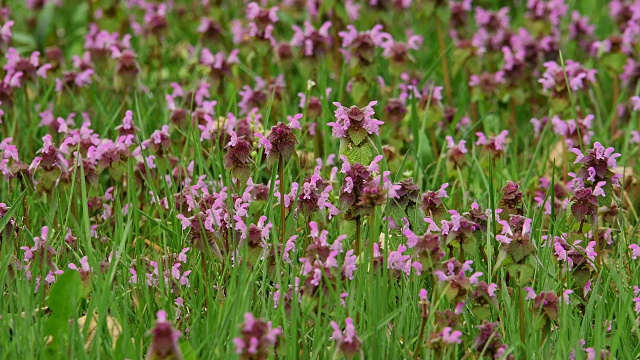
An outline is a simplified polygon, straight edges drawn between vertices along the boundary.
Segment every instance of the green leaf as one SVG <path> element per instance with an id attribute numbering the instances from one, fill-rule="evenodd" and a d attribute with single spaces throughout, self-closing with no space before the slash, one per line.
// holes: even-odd
<path id="1" fill-rule="evenodd" d="M 500 249 L 496 262 L 494 269 L 494 274 L 496 273 L 499 268 L 503 266 L 507 266 L 513 262 L 513 260 L 508 254 L 505 249 Z"/>
<path id="2" fill-rule="evenodd" d="M 61 347 L 64 342 L 64 337 L 69 331 L 69 320 L 73 315 L 81 298 L 82 290 L 82 281 L 79 272 L 74 270 L 68 270 L 58 277 L 55 282 L 51 287 L 47 304 L 52 313 L 45 323 L 44 330 L 45 335 L 52 336 L 51 350 L 55 351 Z"/>
<path id="3" fill-rule="evenodd" d="M 426 216 L 423 210 L 418 206 L 413 207 L 407 207 L 407 215 L 411 225 L 415 230 L 413 231 L 418 234 L 423 234 L 426 230 L 426 224 L 424 220 Z M 402 223 L 397 223 L 400 224 Z"/>
<path id="4" fill-rule="evenodd" d="M 478 321 L 482 321 L 483 319 L 487 319 L 491 316 L 491 312 L 490 308 L 486 307 L 477 307 L 472 309 L 472 312 L 477 319 Z"/>
<path id="5" fill-rule="evenodd" d="M 55 316 L 61 316 L 67 318 L 72 316 L 77 304 L 81 297 L 82 281 L 79 272 L 74 270 L 68 270 L 56 278 L 56 282 L 51 287 L 47 304 L 49 308 Z"/>
<path id="6" fill-rule="evenodd" d="M 350 241 L 354 239 L 355 239 L 356 229 L 356 221 L 352 220 L 347 220 L 340 222 L 340 234 L 342 234 L 346 235 L 348 240 Z"/>
<path id="7" fill-rule="evenodd" d="M 46 44 L 46 40 L 52 28 L 53 21 L 55 14 L 55 4 L 52 2 L 50 2 L 42 9 L 38 17 L 35 32 L 36 36 L 35 36 L 37 44 L 39 49 L 44 50 Z"/>
<path id="8" fill-rule="evenodd" d="M 363 128 L 358 129 L 360 130 L 349 130 L 348 133 L 353 145 L 358 146 L 366 139 L 368 135 L 366 130 Z"/>
<path id="9" fill-rule="evenodd" d="M 183 342 L 179 344 L 181 352 L 182 352 L 184 360 L 197 360 L 197 355 L 196 351 L 194 351 L 189 342 Z"/>
<path id="10" fill-rule="evenodd" d="M 533 278 L 535 273 L 535 269 L 531 265 L 527 264 L 515 264 L 507 267 L 507 271 L 508 271 L 512 281 L 519 286 L 523 286 L 531 282 Z"/>
<path id="11" fill-rule="evenodd" d="M 358 147 L 356 146 L 351 146 L 347 148 L 344 154 L 347 158 L 351 164 L 359 163 L 365 165 L 370 164 L 373 159 L 375 151 L 369 143 L 364 143 L 363 145 Z"/>
<path id="12" fill-rule="evenodd" d="M 0 234 L 5 229 L 6 225 L 10 220 L 19 207 L 19 205 L 25 195 L 27 190 L 24 190 L 16 200 L 7 212 L 1 219 L 0 217 Z"/>
<path id="13" fill-rule="evenodd" d="M 356 103 L 361 103 L 367 93 L 369 89 L 369 87 L 368 83 L 361 81 L 354 80 L 352 83 L 352 91 L 351 93 L 353 98 Z"/>

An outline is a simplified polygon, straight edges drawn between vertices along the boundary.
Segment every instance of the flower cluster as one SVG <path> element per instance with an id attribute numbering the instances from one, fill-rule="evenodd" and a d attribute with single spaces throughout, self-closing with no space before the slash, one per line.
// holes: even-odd
<path id="1" fill-rule="evenodd" d="M 243 359 L 267 359 L 270 351 L 275 347 L 277 347 L 283 330 L 279 327 L 273 328 L 271 321 L 265 322 L 264 320 L 255 318 L 252 313 L 245 313 L 244 318 L 244 322 L 241 327 L 241 336 L 233 339 L 235 345 L 236 353 Z"/>

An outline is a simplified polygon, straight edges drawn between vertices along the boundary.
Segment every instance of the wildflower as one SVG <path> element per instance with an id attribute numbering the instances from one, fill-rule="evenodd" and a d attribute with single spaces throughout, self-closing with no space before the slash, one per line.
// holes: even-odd
<path id="1" fill-rule="evenodd" d="M 342 172 L 346 175 L 343 181 L 339 198 L 340 208 L 344 210 L 346 218 L 350 220 L 360 216 L 365 216 L 370 214 L 376 206 L 379 206 L 385 202 L 387 197 L 395 197 L 397 188 L 390 184 L 387 177 L 387 173 L 383 174 L 384 180 L 384 186 L 380 188 L 380 177 L 373 178 L 373 173 L 378 171 L 378 162 L 382 160 L 382 155 L 378 155 L 367 168 L 359 163 L 350 164 L 346 156 L 340 155 L 343 162 Z"/>
<path id="2" fill-rule="evenodd" d="M 129 49 L 121 50 L 114 46 L 112 49 L 112 58 L 117 59 L 116 72 L 117 76 L 116 86 L 120 87 L 129 86 L 128 84 L 135 84 L 138 75 L 140 71 L 140 68 L 136 59 L 138 57 L 133 50 Z"/>
<path id="3" fill-rule="evenodd" d="M 566 15 L 568 8 L 564 0 L 554 0 L 550 1 L 540 0 L 527 0 L 527 11 L 525 16 L 532 21 L 549 21 L 554 26 L 558 26 L 561 19 Z"/>
<path id="4" fill-rule="evenodd" d="M 580 245 L 583 240 L 577 240 L 570 244 L 566 240 L 568 234 L 564 234 L 561 236 L 555 236 L 553 240 L 554 253 L 559 261 L 565 261 L 569 270 L 576 268 L 590 268 L 595 270 L 595 258 L 597 255 L 594 250 L 596 243 L 595 241 L 590 241 L 585 248 Z"/>
<path id="5" fill-rule="evenodd" d="M 519 189 L 519 185 L 509 180 L 506 185 L 501 189 L 502 196 L 499 202 L 499 206 L 508 214 L 521 214 L 523 210 L 522 211 L 523 203 L 522 199 L 523 193 Z"/>
<path id="6" fill-rule="evenodd" d="M 79 272 L 82 278 L 83 282 L 87 280 L 90 274 L 91 270 L 91 269 L 88 262 L 88 258 L 89 257 L 85 256 L 81 258 L 80 263 L 80 268 L 76 265 L 72 263 L 67 266 L 71 269 Z"/>
<path id="7" fill-rule="evenodd" d="M 460 167 L 466 162 L 465 156 L 468 151 L 466 147 L 466 141 L 461 139 L 457 145 L 451 136 L 447 135 L 446 140 L 448 145 L 448 149 L 447 156 L 449 159 L 455 166 Z"/>
<path id="8" fill-rule="evenodd" d="M 345 330 L 343 331 L 336 321 L 331 321 L 330 324 L 333 330 L 330 340 L 335 340 L 337 345 L 336 352 L 340 351 L 348 360 L 361 353 L 361 341 L 356 332 L 355 326 L 351 318 L 346 318 L 345 323 Z"/>
<path id="9" fill-rule="evenodd" d="M 373 118 L 374 112 L 372 106 L 376 105 L 378 101 L 372 101 L 365 108 L 360 108 L 353 106 L 347 108 L 336 102 L 332 103 L 339 108 L 335 110 L 336 121 L 327 123 L 332 129 L 332 136 L 339 138 L 350 138 L 354 145 L 358 146 L 366 138 L 366 134 L 379 134 L 379 127 L 383 122 Z"/>
<path id="10" fill-rule="evenodd" d="M 223 160 L 225 168 L 230 171 L 231 175 L 235 178 L 245 181 L 247 180 L 250 174 L 250 153 L 252 149 L 251 144 L 243 138 L 239 138 L 233 130 L 230 135 L 231 139 L 225 147 L 226 152 Z"/>
<path id="11" fill-rule="evenodd" d="M 444 239 L 445 244 L 459 247 L 464 251 L 473 251 L 475 244 L 475 239 L 473 232 L 477 230 L 478 226 L 454 210 L 449 210 L 451 221 L 441 220 L 441 233 Z"/>
<path id="12" fill-rule="evenodd" d="M 628 247 L 632 252 L 632 259 L 635 260 L 639 257 L 640 257 L 640 246 L 639 246 L 636 244 L 632 244 Z"/>
<path id="13" fill-rule="evenodd" d="M 135 123 L 133 121 L 133 114 L 131 110 L 127 110 L 125 113 L 125 117 L 122 119 L 122 123 L 115 128 L 119 133 L 120 136 L 135 135 L 136 131 L 140 130 L 135 126 Z"/>
<path id="14" fill-rule="evenodd" d="M 328 181 L 324 180 L 320 177 L 321 166 L 316 166 L 316 167 L 312 176 L 306 179 L 302 186 L 302 190 L 298 197 L 298 207 L 304 214 L 310 214 L 320 209 L 327 209 L 329 212 L 329 219 L 338 214 L 339 214 L 339 210 L 329 201 L 330 194 L 333 188 Z"/>
<path id="15" fill-rule="evenodd" d="M 34 246 L 30 247 L 26 246 L 21 247 L 20 249 L 25 251 L 24 257 L 24 261 L 30 264 L 36 261 L 40 262 L 35 266 L 42 266 L 42 264 L 46 264 L 51 270 L 57 270 L 57 266 L 53 262 L 53 257 L 58 253 L 48 244 L 49 230 L 48 226 L 44 226 L 41 230 L 41 236 L 33 238 L 34 242 Z"/>
<path id="16" fill-rule="evenodd" d="M 40 66 L 40 52 L 36 51 L 31 54 L 28 59 L 20 56 L 15 48 L 11 47 L 7 51 L 5 55 L 7 62 L 3 68 L 7 72 L 7 76 L 19 73 L 28 78 L 34 80 L 38 77 L 47 78 L 47 71 L 51 69 L 53 65 L 46 63 Z"/>
<path id="17" fill-rule="evenodd" d="M 271 128 L 271 133 L 265 138 L 261 133 L 257 133 L 254 135 L 260 139 L 259 146 L 264 147 L 267 158 L 267 163 L 272 167 L 281 157 L 284 162 L 288 161 L 295 151 L 295 146 L 297 143 L 297 137 L 292 133 L 291 127 L 279 121 L 279 123 Z M 280 179 L 281 182 L 284 179 Z"/>
<path id="18" fill-rule="evenodd" d="M 471 75 L 469 85 L 472 89 L 472 95 L 475 102 L 481 99 L 485 96 L 489 96 L 492 94 L 496 93 L 500 85 L 506 83 L 505 75 L 504 71 L 500 70 L 495 73 L 483 73 L 479 75 Z"/>
<path id="19" fill-rule="evenodd" d="M 428 346 L 437 350 L 439 350 L 445 347 L 455 344 L 462 344 L 462 332 L 458 330 L 454 330 L 450 327 L 446 326 L 439 332 L 431 333 L 430 337 L 428 341 Z"/>
<path id="20" fill-rule="evenodd" d="M 274 97 L 274 100 L 278 100 L 282 98 L 285 86 L 284 77 L 281 73 L 274 79 L 267 81 L 259 77 L 254 78 L 255 84 L 254 89 L 245 84 L 239 92 L 241 99 L 238 104 L 241 110 L 241 114 L 245 115 L 250 112 L 251 109 L 262 107 L 266 102 L 268 98 Z"/>
<path id="21" fill-rule="evenodd" d="M 597 183 L 601 181 L 610 181 L 615 184 L 617 182 L 614 174 L 613 178 L 609 172 L 617 166 L 615 159 L 621 156 L 619 153 L 615 153 L 614 147 L 604 148 L 599 142 L 595 142 L 593 148 L 588 150 L 585 156 L 579 149 L 575 148 L 571 150 L 577 157 L 573 164 L 582 164 L 582 166 L 576 177 L 582 180 L 582 182 L 589 181 L 593 183 Z"/>
<path id="22" fill-rule="evenodd" d="M 239 62 L 238 56 L 239 50 L 235 49 L 230 52 L 228 56 L 222 50 L 215 54 L 214 54 L 206 47 L 202 49 L 199 61 L 200 64 L 208 68 L 209 74 L 213 82 L 213 87 L 216 88 L 216 84 L 219 84 L 223 78 L 232 76 L 232 70 L 231 66 Z"/>
<path id="23" fill-rule="evenodd" d="M 504 251 L 517 263 L 523 263 L 527 256 L 535 250 L 531 237 L 531 228 L 532 220 L 523 216 L 517 215 L 511 215 L 509 221 L 503 220 L 497 222 L 502 225 L 502 231 L 500 235 L 496 235 L 496 240 L 502 243 Z"/>
<path id="24" fill-rule="evenodd" d="M 450 301 L 454 301 L 454 299 L 461 299 L 471 290 L 471 285 L 478 284 L 478 278 L 483 274 L 480 272 L 476 272 L 467 277 L 467 273 L 473 271 L 471 267 L 473 260 L 468 260 L 463 263 L 458 262 L 455 258 L 452 258 L 442 263 L 441 270 L 435 270 L 434 273 L 438 281 L 439 288 L 440 287 L 447 290 L 445 294 Z"/>
<path id="25" fill-rule="evenodd" d="M 447 195 L 446 189 L 449 185 L 448 183 L 444 183 L 437 191 L 433 191 L 429 190 L 422 195 L 421 207 L 425 214 L 430 217 L 433 218 L 439 217 L 445 214 L 445 208 L 442 201 L 443 198 L 448 198 L 448 193 Z"/>
<path id="26" fill-rule="evenodd" d="M 394 41 L 391 37 L 382 44 L 383 50 L 383 56 L 390 59 L 394 66 L 401 66 L 406 63 L 409 58 L 409 50 L 418 50 L 422 45 L 423 41 L 423 37 L 418 35 L 414 35 L 408 34 L 408 39 L 406 43 Z"/>
<path id="27" fill-rule="evenodd" d="M 411 260 L 411 255 L 405 254 L 404 253 L 408 248 L 404 245 L 400 244 L 397 250 L 389 252 L 387 262 L 387 267 L 392 270 L 395 270 L 396 273 L 405 273 L 406 275 L 410 275 L 412 267 L 416 270 L 416 274 L 419 276 L 423 269 L 421 262 L 415 262 Z"/>
<path id="28" fill-rule="evenodd" d="M 407 108 L 406 101 L 402 96 L 397 98 L 392 98 L 387 101 L 387 104 L 384 110 L 387 117 L 388 121 L 393 124 L 400 124 L 405 117 L 407 113 Z"/>
<path id="29" fill-rule="evenodd" d="M 469 295 L 469 301 L 474 303 L 480 307 L 488 305 L 492 305 L 497 308 L 498 306 L 498 300 L 496 295 L 496 291 L 498 287 L 497 284 L 493 283 L 489 284 L 483 281 L 478 283 L 475 287 L 473 292 Z"/>
<path id="30" fill-rule="evenodd" d="M 204 17 L 202 17 L 199 25 L 197 29 L 198 33 L 201 33 L 205 39 L 216 41 L 220 39 L 222 32 L 222 28 L 220 24 L 215 20 Z"/>
<path id="31" fill-rule="evenodd" d="M 507 130 L 503 130 L 499 135 L 495 136 L 487 137 L 483 132 L 477 132 L 478 139 L 475 144 L 479 146 L 483 146 L 487 150 L 489 151 L 495 156 L 501 155 L 505 150 L 505 145 L 507 142 L 507 136 L 510 132 Z"/>
<path id="32" fill-rule="evenodd" d="M 595 69 L 587 69 L 577 62 L 570 60 L 566 60 L 564 69 L 557 63 L 553 61 L 545 62 L 544 66 L 546 70 L 543 75 L 538 81 L 543 85 L 543 89 L 548 92 L 551 96 L 568 99 L 568 91 L 576 92 L 587 89 L 588 85 L 596 82 L 595 76 L 597 72 Z M 569 87 L 567 89 L 567 83 Z"/>
<path id="33" fill-rule="evenodd" d="M 582 118 L 566 120 L 567 121 L 561 119 L 556 115 L 551 120 L 553 127 L 555 133 L 564 137 L 566 145 L 570 149 L 580 147 L 580 144 L 590 145 L 592 136 L 594 135 L 592 128 L 592 123 L 596 116 L 590 114 Z"/>
<path id="34" fill-rule="evenodd" d="M 535 313 L 541 313 L 541 315 L 546 317 L 550 321 L 554 321 L 558 319 L 558 305 L 559 299 L 553 291 L 543 291 L 538 294 L 537 295 L 531 287 L 524 287 L 524 289 L 527 293 L 526 300 L 533 300 L 533 305 L 532 303 L 531 310 Z"/>
<path id="35" fill-rule="evenodd" d="M 178 339 L 181 335 L 180 331 L 175 330 L 169 321 L 167 321 L 167 314 L 163 309 L 157 312 L 156 326 L 151 331 L 153 336 L 152 343 L 147 353 L 146 358 L 147 360 L 166 359 L 182 359 L 182 355 L 178 343 Z"/>
<path id="36" fill-rule="evenodd" d="M 408 247 L 414 249 L 413 253 L 413 257 L 417 259 L 421 264 L 422 269 L 426 269 L 433 270 L 437 264 L 439 264 L 445 254 L 440 243 L 441 239 L 440 235 L 436 233 L 430 233 L 429 231 L 434 230 L 430 226 L 427 233 L 419 237 L 409 229 L 404 229 L 403 234 L 408 238 L 407 245 Z"/>
<path id="37" fill-rule="evenodd" d="M 503 358 L 505 352 L 508 346 L 503 343 L 502 335 L 499 330 L 499 323 L 497 322 L 492 323 L 484 319 L 481 325 L 476 326 L 479 331 L 473 342 L 472 346 L 478 354 L 484 354 L 484 355 L 494 359 L 498 359 Z M 512 353 L 505 358 L 511 360 L 515 358 Z"/>
<path id="38" fill-rule="evenodd" d="M 301 52 L 304 57 L 319 57 L 328 52 L 332 44 L 332 39 L 329 33 L 332 24 L 329 20 L 325 22 L 316 30 L 310 21 L 305 21 L 303 31 L 298 25 L 292 25 L 294 33 L 289 45 L 296 47 L 301 48 Z"/>
<path id="39" fill-rule="evenodd" d="M 282 334 L 282 329 L 279 327 L 273 329 L 271 321 L 267 322 L 261 319 L 257 319 L 250 313 L 245 313 L 244 318 L 244 322 L 241 327 L 241 336 L 233 339 L 237 353 L 241 359 L 253 359 L 260 360 L 267 359 L 271 349 L 278 346 L 279 340 Z"/>
<path id="40" fill-rule="evenodd" d="M 595 26 L 590 23 L 588 16 L 583 16 L 577 11 L 573 11 L 571 14 L 571 21 L 569 25 L 569 38 L 578 42 L 578 43 L 583 50 L 585 50 L 589 48 L 592 42 Z"/>
<path id="41" fill-rule="evenodd" d="M 341 51 L 346 61 L 351 63 L 351 67 L 360 64 L 364 66 L 368 66 L 374 63 L 375 59 L 375 48 L 382 47 L 391 37 L 388 33 L 382 32 L 383 26 L 377 23 L 371 30 L 358 32 L 353 25 L 347 25 L 347 31 L 339 31 L 338 35 L 342 38 L 342 47 Z"/>
<path id="42" fill-rule="evenodd" d="M 304 292 L 312 296 L 318 290 L 328 291 L 329 287 L 336 286 L 332 283 L 339 275 L 351 280 L 353 273 L 356 269 L 355 257 L 351 250 L 345 254 L 343 266 L 340 269 L 338 255 L 344 253 L 344 248 L 342 242 L 346 239 L 346 235 L 340 235 L 330 244 L 328 241 L 328 230 L 318 230 L 318 224 L 313 221 L 309 223 L 311 243 L 307 246 L 305 257 L 299 259 L 302 264 L 301 274 L 308 277 L 305 282 L 306 291 Z"/>

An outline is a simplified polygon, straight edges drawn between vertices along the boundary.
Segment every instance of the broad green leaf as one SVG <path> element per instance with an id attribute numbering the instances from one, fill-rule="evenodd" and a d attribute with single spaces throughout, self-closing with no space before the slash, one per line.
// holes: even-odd
<path id="1" fill-rule="evenodd" d="M 507 267 L 507 271 L 508 271 L 512 281 L 519 286 L 523 286 L 530 283 L 533 278 L 535 273 L 535 269 L 531 265 L 527 264 L 514 264 Z"/>
<path id="2" fill-rule="evenodd" d="M 353 145 L 358 146 L 366 139 L 368 135 L 366 130 L 363 128 L 358 129 L 360 130 L 349 130 L 348 133 Z"/>

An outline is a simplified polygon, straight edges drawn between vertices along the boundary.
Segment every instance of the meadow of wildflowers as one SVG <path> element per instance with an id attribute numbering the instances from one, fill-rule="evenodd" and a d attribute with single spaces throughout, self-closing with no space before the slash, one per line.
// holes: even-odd
<path id="1" fill-rule="evenodd" d="M 15 0 L 1 3 L 0 16 L 0 359 L 532 359 L 640 359 L 640 86 L 640 0 L 263 0 L 259 1 L 195 0 Z"/>

